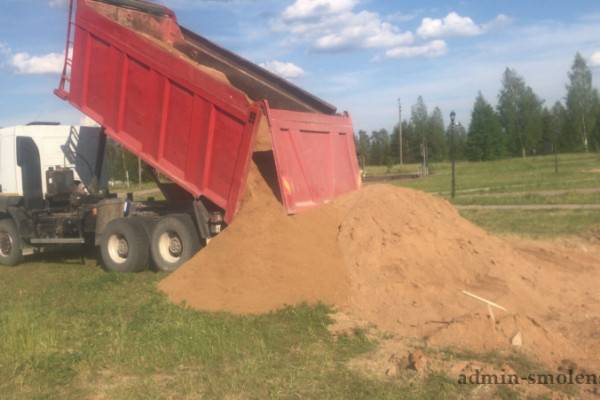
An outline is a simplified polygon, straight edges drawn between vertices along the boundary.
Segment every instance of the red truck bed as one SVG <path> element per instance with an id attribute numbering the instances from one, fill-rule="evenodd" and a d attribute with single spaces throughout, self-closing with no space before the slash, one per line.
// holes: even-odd
<path id="1" fill-rule="evenodd" d="M 290 214 L 330 200 L 340 194 L 357 189 L 360 185 L 351 120 L 348 115 L 335 115 L 335 108 L 286 81 L 194 34 L 178 25 L 173 12 L 161 6 L 139 0 L 77 0 L 69 5 L 75 12 L 68 47 L 63 78 L 56 94 L 104 126 L 109 136 L 198 198 L 203 196 L 224 210 L 226 223 L 230 223 L 236 213 L 244 187 L 260 118 L 268 116 L 283 202 Z M 205 66 L 217 68 L 224 76 L 219 76 Z M 270 109 L 270 101 L 285 109 Z"/>

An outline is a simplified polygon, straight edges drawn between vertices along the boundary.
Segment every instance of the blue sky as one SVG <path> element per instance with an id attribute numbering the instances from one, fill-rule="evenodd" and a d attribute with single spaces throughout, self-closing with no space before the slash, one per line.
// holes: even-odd
<path id="1" fill-rule="evenodd" d="M 397 99 L 401 97 L 406 117 L 418 95 L 422 95 L 430 109 L 438 105 L 446 116 L 454 109 L 463 123 L 468 123 L 474 98 L 480 89 L 489 101 L 495 104 L 502 71 L 508 66 L 516 69 L 549 105 L 564 97 L 568 70 L 577 51 L 587 58 L 593 69 L 595 86 L 600 87 L 600 3 L 596 0 L 547 1 L 483 0 L 441 1 L 427 0 L 386 1 L 374 0 L 289 0 L 285 1 L 257 0 L 161 0 L 175 11 L 181 24 L 258 63 L 262 64 L 353 115 L 356 129 L 390 129 L 397 121 Z M 36 120 L 53 120 L 65 123 L 78 123 L 82 116 L 54 96 L 51 92 L 57 85 L 66 27 L 66 0 L 2 0 L 3 12 L 0 16 L 0 126 L 8 126 Z"/>

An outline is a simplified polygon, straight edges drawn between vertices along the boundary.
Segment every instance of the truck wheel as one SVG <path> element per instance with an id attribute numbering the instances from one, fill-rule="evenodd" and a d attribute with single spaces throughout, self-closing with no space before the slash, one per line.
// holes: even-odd
<path id="1" fill-rule="evenodd" d="M 100 245 L 100 252 L 104 267 L 109 271 L 126 273 L 139 272 L 147 268 L 149 261 L 149 247 L 148 236 L 141 222 L 136 219 L 121 218 L 112 221 L 106 227 Z"/>
<path id="2" fill-rule="evenodd" d="M 154 263 L 156 267 L 159 271 L 168 272 L 174 271 L 187 261 L 192 258 L 201 246 L 200 240 L 194 224 L 188 215 L 175 215 L 165 217 L 158 222 L 154 228 L 151 240 L 151 252 Z"/>
<path id="3" fill-rule="evenodd" d="M 7 266 L 14 266 L 20 263 L 22 259 L 21 239 L 15 224 L 11 219 L 0 220 L 0 264 Z"/>

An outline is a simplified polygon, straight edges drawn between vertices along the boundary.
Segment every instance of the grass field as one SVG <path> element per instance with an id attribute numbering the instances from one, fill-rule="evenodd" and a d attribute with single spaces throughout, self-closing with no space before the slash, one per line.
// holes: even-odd
<path id="1" fill-rule="evenodd" d="M 559 173 L 554 172 L 554 156 L 544 156 L 475 163 L 467 162 L 457 162 L 457 195 L 455 199 L 450 198 L 451 169 L 449 163 L 434 163 L 430 168 L 432 173 L 429 177 L 408 181 L 398 181 L 396 184 L 434 193 L 448 199 L 457 206 L 470 205 L 486 206 L 501 205 L 505 206 L 577 204 L 581 205 L 600 204 L 600 154 L 567 154 L 559 156 Z M 585 233 L 600 227 L 600 210 L 503 210 L 481 209 L 479 210 L 460 210 L 463 216 L 492 231 L 499 233 L 512 233 L 540 237 Z M 417 171 L 419 165 L 406 165 L 392 168 L 391 173 Z M 373 175 L 387 174 L 387 167 L 369 167 L 366 172 Z"/>
<path id="2" fill-rule="evenodd" d="M 240 316 L 197 312 L 170 304 L 154 287 L 163 275 L 148 272 L 132 275 L 105 274 L 92 259 L 82 266 L 75 254 L 30 259 L 19 268 L 0 268 L 0 399 L 379 399 L 456 399 L 477 397 L 472 388 L 460 386 L 446 375 L 435 374 L 418 377 L 405 372 L 395 379 L 369 377 L 348 367 L 348 361 L 375 349 L 378 344 L 360 331 L 340 338 L 333 337 L 328 330 L 330 310 L 327 306 L 300 306 L 261 316 Z M 552 158 L 543 157 L 483 163 L 459 163 L 458 168 L 459 195 L 453 202 L 458 205 L 581 204 L 600 204 L 600 194 L 593 191 L 600 186 L 600 158 L 596 155 L 561 155 L 560 174 L 554 174 Z M 464 216 L 493 231 L 544 236 L 581 233 L 600 226 L 600 210 L 484 210 L 461 211 Z M 450 178 L 448 164 L 434 164 L 432 177 L 397 184 L 437 193 L 447 198 Z M 515 399 L 519 396 L 509 387 L 498 387 L 496 398 Z M 487 361 L 489 355 L 468 355 Z M 369 173 L 382 173 L 386 170 L 370 168 Z M 416 166 L 404 166 L 403 171 L 409 172 Z"/>
<path id="3" fill-rule="evenodd" d="M 361 332 L 336 340 L 328 333 L 329 309 L 324 306 L 301 306 L 262 316 L 239 317 L 230 315 L 201 313 L 172 305 L 155 290 L 155 284 L 164 276 L 150 272 L 132 275 L 105 273 L 90 260 L 87 265 L 80 265 L 77 258 L 56 257 L 50 262 L 35 260 L 17 268 L 0 268 L 0 399 L 280 399 L 434 399 L 440 391 L 448 398 L 456 398 L 467 391 L 443 375 L 426 376 L 422 385 L 400 380 L 395 382 L 369 379 L 348 369 L 345 363 L 351 358 L 373 349 L 376 343 L 369 341 Z"/>

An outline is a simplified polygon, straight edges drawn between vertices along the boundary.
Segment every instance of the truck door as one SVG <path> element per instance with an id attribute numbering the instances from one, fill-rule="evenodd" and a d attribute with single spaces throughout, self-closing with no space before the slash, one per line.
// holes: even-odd
<path id="1" fill-rule="evenodd" d="M 37 146 L 31 137 L 22 136 L 16 138 L 17 160 L 17 165 L 21 167 L 23 194 L 26 208 L 31 209 L 40 209 L 44 207 L 41 170 L 40 155 Z"/>

